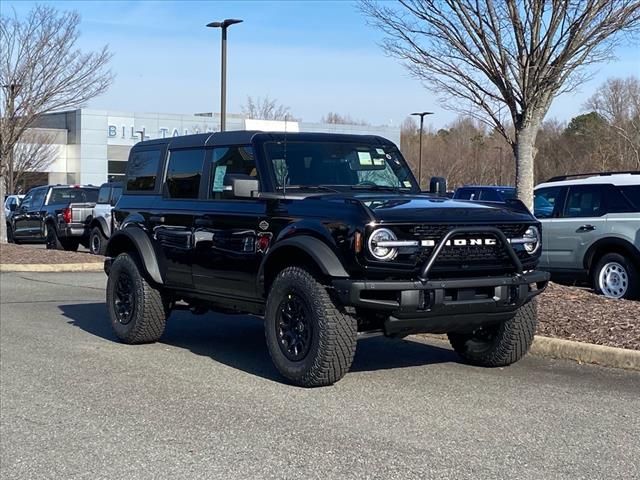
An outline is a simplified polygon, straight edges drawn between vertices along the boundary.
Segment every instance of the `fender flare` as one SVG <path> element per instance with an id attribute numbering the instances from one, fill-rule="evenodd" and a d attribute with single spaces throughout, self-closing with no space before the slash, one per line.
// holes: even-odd
<path id="1" fill-rule="evenodd" d="M 270 249 L 261 263 L 258 274 L 259 287 L 259 291 L 264 291 L 265 277 L 265 268 L 269 261 L 278 252 L 285 248 L 296 248 L 301 250 L 307 254 L 318 266 L 324 275 L 331 277 L 345 278 L 350 276 L 349 275 L 336 255 L 326 243 L 314 237 L 306 235 L 300 235 L 279 242 Z"/>
<path id="2" fill-rule="evenodd" d="M 164 284 L 164 280 L 161 275 L 159 265 L 155 251 L 146 233 L 139 227 L 130 226 L 114 233 L 109 240 L 107 247 L 106 256 L 111 257 L 123 251 L 118 248 L 123 242 L 133 245 L 145 271 L 154 282 L 160 285 Z"/>
<path id="3" fill-rule="evenodd" d="M 94 217 L 94 225 L 98 226 L 105 237 L 108 238 L 110 237 L 110 230 L 108 225 L 104 217 Z"/>
<path id="4" fill-rule="evenodd" d="M 584 256 L 583 261 L 584 267 L 589 273 L 594 266 L 593 260 L 596 252 L 602 248 L 612 247 L 621 249 L 629 254 L 632 262 L 640 268 L 640 250 L 633 244 L 624 238 L 616 237 L 604 237 L 595 242 L 589 247 Z"/>

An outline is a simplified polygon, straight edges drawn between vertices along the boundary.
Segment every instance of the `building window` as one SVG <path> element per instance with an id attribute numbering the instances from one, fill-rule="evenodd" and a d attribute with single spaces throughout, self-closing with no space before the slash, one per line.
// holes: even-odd
<path id="1" fill-rule="evenodd" d="M 156 180 L 160 162 L 161 162 L 162 151 L 158 149 L 156 150 L 139 150 L 133 153 L 128 163 L 126 185 L 127 191 L 148 192 L 154 191 L 156 187 Z"/>
<path id="2" fill-rule="evenodd" d="M 205 152 L 204 148 L 196 148 L 192 149 L 176 150 L 170 151 L 166 177 L 167 192 L 171 198 L 188 198 L 186 199 L 198 198 L 199 194 L 199 190 L 203 167 Z"/>
<path id="3" fill-rule="evenodd" d="M 111 174 L 124 174 L 126 173 L 127 163 L 126 161 L 110 161 L 112 160 L 108 161 L 108 173 Z"/>

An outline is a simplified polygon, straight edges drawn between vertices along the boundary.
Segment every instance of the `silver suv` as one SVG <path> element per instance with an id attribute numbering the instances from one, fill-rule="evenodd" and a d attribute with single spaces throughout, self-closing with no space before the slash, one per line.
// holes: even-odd
<path id="1" fill-rule="evenodd" d="M 542 222 L 543 250 L 540 262 L 540 268 L 551 272 L 554 276 L 577 281 L 589 281 L 597 291 L 611 298 L 640 298 L 640 172 L 625 172 L 621 173 L 600 173 L 555 177 L 535 188 L 534 214 Z"/>

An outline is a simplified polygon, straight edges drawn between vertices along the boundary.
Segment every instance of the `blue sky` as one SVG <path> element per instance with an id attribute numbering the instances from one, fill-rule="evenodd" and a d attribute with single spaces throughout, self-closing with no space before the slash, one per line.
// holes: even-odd
<path id="1" fill-rule="evenodd" d="M 381 35 L 367 24 L 353 2 L 349 1 L 202 1 L 133 1 L 65 1 L 49 2 L 61 10 L 77 10 L 82 16 L 80 49 L 96 49 L 107 43 L 113 53 L 112 68 L 116 79 L 109 92 L 93 100 L 88 106 L 94 108 L 130 111 L 189 113 L 219 110 L 220 65 L 220 30 L 204 28 L 206 23 L 227 18 L 242 18 L 244 23 L 229 28 L 228 57 L 228 112 L 239 112 L 248 95 L 259 97 L 269 96 L 290 107 L 293 115 L 306 121 L 317 121 L 330 110 L 377 124 L 399 125 L 409 113 L 416 110 L 432 110 L 437 114 L 428 118 L 436 129 L 453 120 L 456 114 L 441 108 L 435 95 L 410 76 L 396 59 L 386 57 L 379 46 Z M 617 49 L 618 60 L 594 68 L 595 77 L 576 92 L 556 99 L 547 118 L 566 120 L 581 112 L 584 101 L 608 76 L 640 75 L 640 62 L 637 46 Z M 22 16 L 35 2 L 2 0 L 2 14 L 11 14 L 12 7 Z"/>

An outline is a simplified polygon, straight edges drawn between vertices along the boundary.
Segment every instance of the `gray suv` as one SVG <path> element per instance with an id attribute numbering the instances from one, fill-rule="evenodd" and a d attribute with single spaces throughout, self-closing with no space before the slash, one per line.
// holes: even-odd
<path id="1" fill-rule="evenodd" d="M 640 298 L 640 172 L 624 172 L 620 173 L 600 173 L 555 177 L 535 188 L 534 214 L 542 222 L 543 250 L 540 262 L 540 268 L 551 272 L 553 276 L 578 281 L 588 280 L 597 291 L 611 298 Z"/>

